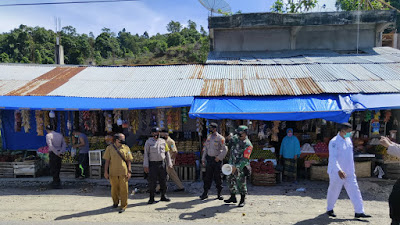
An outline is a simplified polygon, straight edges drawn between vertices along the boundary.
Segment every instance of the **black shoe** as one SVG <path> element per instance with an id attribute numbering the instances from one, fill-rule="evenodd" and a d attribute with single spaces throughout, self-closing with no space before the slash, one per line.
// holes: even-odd
<path id="1" fill-rule="evenodd" d="M 355 213 L 355 218 L 370 218 L 371 216 L 372 215 L 367 215 L 364 213 Z"/>
<path id="2" fill-rule="evenodd" d="M 225 203 L 237 203 L 237 200 L 235 194 L 231 194 L 231 196 L 228 200 L 224 200 Z"/>
<path id="3" fill-rule="evenodd" d="M 328 211 L 326 212 L 328 216 L 332 217 L 336 217 L 336 215 L 333 210 Z"/>
<path id="4" fill-rule="evenodd" d="M 208 198 L 208 194 L 207 193 L 203 193 L 200 197 L 201 200 L 204 200 Z"/>
<path id="5" fill-rule="evenodd" d="M 112 206 L 113 208 L 117 208 L 118 206 L 118 204 L 113 204 Z"/>
<path id="6" fill-rule="evenodd" d="M 181 188 L 183 189 L 175 189 L 174 192 L 184 192 L 185 190 L 185 188 Z"/>
<path id="7" fill-rule="evenodd" d="M 222 197 L 224 196 L 219 195 L 218 195 L 216 199 L 221 200 L 225 199 Z"/>
<path id="8" fill-rule="evenodd" d="M 171 200 L 167 197 L 165 195 L 161 196 L 160 202 L 161 201 L 170 202 Z"/>
<path id="9" fill-rule="evenodd" d="M 238 206 L 239 207 L 244 207 L 245 203 L 245 195 L 243 194 L 241 194 L 241 198 L 239 203 Z"/>
<path id="10" fill-rule="evenodd" d="M 125 209 L 121 209 L 120 208 L 119 213 L 121 213 L 125 212 Z"/>
<path id="11" fill-rule="evenodd" d="M 157 195 L 161 193 L 160 191 L 156 191 L 155 194 L 157 194 Z"/>
<path id="12" fill-rule="evenodd" d="M 156 202 L 155 201 L 154 198 L 150 198 L 148 202 L 148 204 L 152 204 Z"/>

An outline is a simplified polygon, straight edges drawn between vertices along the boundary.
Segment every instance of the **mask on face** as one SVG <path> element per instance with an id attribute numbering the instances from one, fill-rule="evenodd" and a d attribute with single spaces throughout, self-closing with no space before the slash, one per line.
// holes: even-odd
<path id="1" fill-rule="evenodd" d="M 287 135 L 288 137 L 292 137 L 293 135 L 293 133 L 288 133 Z"/>
<path id="2" fill-rule="evenodd" d="M 351 132 L 349 132 L 345 134 L 344 137 L 347 138 L 351 137 Z"/>
<path id="3" fill-rule="evenodd" d="M 121 145 L 122 144 L 126 144 L 126 141 L 124 140 L 120 140 Z"/>
<path id="4" fill-rule="evenodd" d="M 79 136 L 80 135 L 75 135 L 75 138 L 78 138 Z"/>

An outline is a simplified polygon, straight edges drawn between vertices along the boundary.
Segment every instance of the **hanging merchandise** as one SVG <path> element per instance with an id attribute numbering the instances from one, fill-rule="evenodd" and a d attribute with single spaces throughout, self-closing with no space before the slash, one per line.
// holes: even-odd
<path id="1" fill-rule="evenodd" d="M 271 141 L 278 142 L 279 140 L 278 136 L 279 130 L 280 121 L 273 121 L 273 126 L 272 130 Z"/>
<path id="2" fill-rule="evenodd" d="M 50 122 L 49 111 L 42 111 L 43 115 L 44 122 L 44 126 L 47 127 L 47 125 L 50 125 Z"/>
<path id="3" fill-rule="evenodd" d="M 146 131 L 146 130 L 148 126 L 147 119 L 147 115 L 146 110 L 141 110 L 140 113 L 140 117 L 141 127 L 142 131 Z"/>
<path id="4" fill-rule="evenodd" d="M 139 129 L 139 111 L 137 110 L 133 110 L 129 112 L 129 120 L 128 118 L 130 125 L 130 129 L 132 132 L 132 133 L 136 134 Z"/>
<path id="5" fill-rule="evenodd" d="M 15 132 L 19 132 L 21 131 L 22 121 L 22 116 L 20 111 L 19 110 L 15 110 L 14 113 L 14 128 Z"/>
<path id="6" fill-rule="evenodd" d="M 98 113 L 94 111 L 94 112 L 91 113 L 90 118 L 90 123 L 91 127 L 90 127 L 92 134 L 96 134 L 98 131 Z"/>
<path id="7" fill-rule="evenodd" d="M 82 117 L 84 130 L 89 131 L 91 130 L 91 125 L 90 123 L 91 115 L 90 111 L 83 111 L 82 113 Z"/>
<path id="8" fill-rule="evenodd" d="M 365 122 L 369 122 L 371 120 L 372 116 L 372 115 L 371 111 L 366 111 L 365 113 L 364 120 Z"/>
<path id="9" fill-rule="evenodd" d="M 390 119 L 392 115 L 391 110 L 386 110 L 385 115 L 384 122 L 389 122 Z"/>
<path id="10" fill-rule="evenodd" d="M 113 110 L 114 117 L 113 118 L 113 123 L 118 125 L 122 125 L 122 115 L 121 110 Z"/>
<path id="11" fill-rule="evenodd" d="M 24 131 L 25 133 L 29 133 L 30 127 L 31 129 L 30 122 L 30 111 L 28 110 L 23 110 L 21 111 L 22 121 L 22 126 L 24 127 Z"/>
<path id="12" fill-rule="evenodd" d="M 106 112 L 104 112 L 105 122 L 105 131 L 108 132 L 112 132 L 112 115 Z"/>
<path id="13" fill-rule="evenodd" d="M 68 135 L 69 136 L 71 136 L 72 132 L 72 127 L 71 116 L 71 112 L 68 111 L 67 113 L 68 117 L 67 123 Z"/>
<path id="14" fill-rule="evenodd" d="M 181 110 L 182 123 L 186 124 L 188 120 L 188 111 L 187 107 L 182 107 Z"/>
<path id="15" fill-rule="evenodd" d="M 286 121 L 283 121 L 281 124 L 280 128 L 281 130 L 285 130 L 286 128 Z"/>
<path id="16" fill-rule="evenodd" d="M 197 118 L 196 121 L 196 131 L 197 131 L 199 136 L 202 136 L 203 129 L 204 123 L 204 119 L 200 118 Z"/>
<path id="17" fill-rule="evenodd" d="M 375 135 L 379 135 L 380 123 L 379 124 L 380 115 L 381 115 L 379 111 L 374 115 L 374 119 L 371 122 L 372 130 L 372 134 Z"/>
<path id="18" fill-rule="evenodd" d="M 102 132 L 105 131 L 105 118 L 104 113 L 103 111 L 99 111 L 98 116 L 98 131 Z"/>
<path id="19" fill-rule="evenodd" d="M 164 129 L 165 127 L 165 122 L 164 124 L 165 116 L 165 110 L 163 109 L 158 109 L 157 112 L 157 118 L 158 124 L 160 129 Z"/>
<path id="20" fill-rule="evenodd" d="M 151 112 L 150 123 L 151 127 L 156 127 L 157 125 L 157 111 L 155 110 L 151 110 Z"/>
<path id="21" fill-rule="evenodd" d="M 65 123 L 65 112 L 60 112 L 60 133 L 64 136 L 66 136 Z"/>
<path id="22" fill-rule="evenodd" d="M 167 114 L 166 112 L 167 118 L 167 126 L 168 130 L 170 133 L 173 132 L 173 116 L 172 109 L 167 109 Z"/>
<path id="23" fill-rule="evenodd" d="M 181 126 L 181 113 L 179 108 L 173 110 L 173 128 L 175 131 L 179 131 Z"/>
<path id="24" fill-rule="evenodd" d="M 260 123 L 259 127 L 259 131 L 258 136 L 259 140 L 262 140 L 266 138 L 266 136 L 264 132 L 264 129 L 266 125 L 262 123 Z"/>
<path id="25" fill-rule="evenodd" d="M 226 119 L 222 120 L 220 127 L 221 127 L 220 130 L 222 136 L 226 136 Z"/>

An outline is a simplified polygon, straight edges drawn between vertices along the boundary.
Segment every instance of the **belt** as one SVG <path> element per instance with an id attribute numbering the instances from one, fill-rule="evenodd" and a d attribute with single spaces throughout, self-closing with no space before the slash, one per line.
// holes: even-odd
<path id="1" fill-rule="evenodd" d="M 161 164 L 164 162 L 162 161 L 150 161 L 149 164 Z"/>

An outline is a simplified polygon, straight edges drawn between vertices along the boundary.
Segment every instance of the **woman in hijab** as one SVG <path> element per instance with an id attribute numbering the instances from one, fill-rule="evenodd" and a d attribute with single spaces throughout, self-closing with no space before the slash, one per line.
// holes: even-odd
<path id="1" fill-rule="evenodd" d="M 299 141 L 296 136 L 293 135 L 293 130 L 294 129 L 291 128 L 287 129 L 287 136 L 284 137 L 281 144 L 280 151 L 280 156 L 281 160 L 283 156 L 284 161 L 284 173 L 283 175 L 289 180 L 293 180 L 296 184 L 297 180 L 297 158 L 299 158 L 301 152 L 300 145 Z"/>

